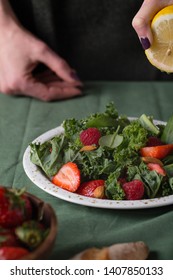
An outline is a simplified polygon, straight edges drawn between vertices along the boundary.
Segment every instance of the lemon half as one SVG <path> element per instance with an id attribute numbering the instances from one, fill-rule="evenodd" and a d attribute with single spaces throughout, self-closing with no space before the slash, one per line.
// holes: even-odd
<path id="1" fill-rule="evenodd" d="M 151 24 L 151 28 L 153 36 L 153 42 L 151 47 L 145 51 L 145 53 L 148 59 L 152 65 L 156 67 L 162 71 L 169 73 L 173 72 L 173 5 L 172 5 L 163 9 L 157 13 L 153 19 Z"/>

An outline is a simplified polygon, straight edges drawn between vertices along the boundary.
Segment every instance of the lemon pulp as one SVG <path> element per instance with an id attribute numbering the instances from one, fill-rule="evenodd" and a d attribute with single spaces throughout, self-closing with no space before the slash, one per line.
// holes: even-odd
<path id="1" fill-rule="evenodd" d="M 150 63 L 162 71 L 169 73 L 173 72 L 173 5 L 172 5 L 163 9 L 157 13 L 153 19 L 151 24 L 151 28 L 153 35 L 153 42 L 151 47 L 145 51 L 145 53 Z"/>

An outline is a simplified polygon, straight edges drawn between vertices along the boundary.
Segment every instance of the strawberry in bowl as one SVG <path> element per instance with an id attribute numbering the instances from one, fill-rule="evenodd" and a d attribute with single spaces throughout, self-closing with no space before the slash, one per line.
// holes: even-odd
<path id="1" fill-rule="evenodd" d="M 57 231 L 57 219 L 53 209 L 50 205 L 41 200 L 35 196 L 26 192 L 23 190 L 18 190 L 11 188 L 0 186 L 0 259 L 4 260 L 7 259 L 42 259 L 47 258 L 52 249 L 56 239 Z"/>

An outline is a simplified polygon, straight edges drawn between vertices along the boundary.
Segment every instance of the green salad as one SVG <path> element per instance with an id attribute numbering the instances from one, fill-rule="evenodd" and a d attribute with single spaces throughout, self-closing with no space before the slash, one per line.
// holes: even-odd
<path id="1" fill-rule="evenodd" d="M 161 197 L 173 194 L 173 115 L 168 121 L 166 125 L 162 124 L 154 124 L 153 117 L 143 114 L 138 118 L 130 119 L 126 116 L 119 114 L 113 102 L 106 105 L 105 112 L 92 114 L 85 118 L 78 120 L 74 118 L 65 120 L 62 124 L 64 132 L 43 143 L 30 143 L 31 151 L 30 158 L 33 163 L 38 166 L 51 181 L 64 189 L 88 196 L 92 196 L 94 192 L 94 186 L 104 185 L 102 196 L 95 196 L 98 198 L 117 200 L 132 199 L 141 199 Z"/>

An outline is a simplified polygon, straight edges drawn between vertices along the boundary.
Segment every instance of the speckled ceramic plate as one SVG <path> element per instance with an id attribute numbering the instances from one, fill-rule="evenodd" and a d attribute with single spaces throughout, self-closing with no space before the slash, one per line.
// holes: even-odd
<path id="1" fill-rule="evenodd" d="M 48 178 L 43 174 L 39 168 L 30 161 L 30 147 L 28 146 L 24 154 L 23 159 L 23 166 L 25 171 L 27 175 L 33 183 L 44 191 L 58 198 L 74 203 L 87 206 L 94 207 L 113 209 L 131 209 L 150 208 L 164 206 L 168 205 L 173 204 L 173 195 L 160 198 L 152 199 L 148 199 L 133 201 L 117 201 L 105 199 L 96 199 L 83 196 L 73 193 L 71 193 L 63 189 L 52 184 Z M 38 142 L 42 143 L 46 141 L 59 134 L 63 133 L 63 129 L 60 125 L 59 127 L 53 129 L 43 134 L 34 140 L 33 142 Z M 163 122 L 159 121 L 155 121 L 156 124 L 166 124 Z"/>

